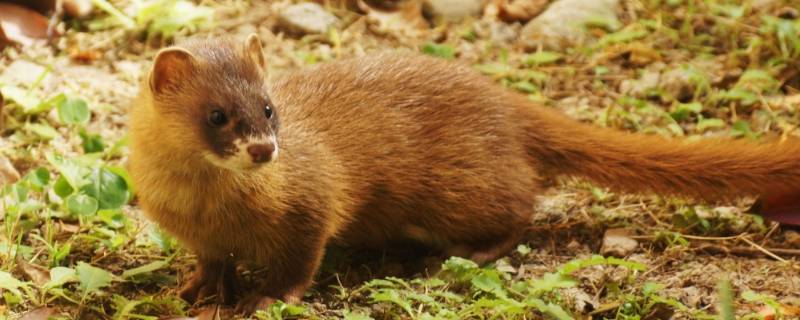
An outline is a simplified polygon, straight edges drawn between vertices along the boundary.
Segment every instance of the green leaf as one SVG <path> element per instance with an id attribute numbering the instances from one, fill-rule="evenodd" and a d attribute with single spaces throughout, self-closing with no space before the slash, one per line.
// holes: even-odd
<path id="1" fill-rule="evenodd" d="M 442 267 L 442 271 L 447 273 L 455 277 L 459 282 L 463 282 L 468 281 L 475 276 L 478 269 L 478 265 L 474 262 L 470 260 L 458 257 L 451 257 L 443 263 Z"/>
<path id="2" fill-rule="evenodd" d="M 541 279 L 530 280 L 530 285 L 528 289 L 533 295 L 538 296 L 544 293 L 552 291 L 559 288 L 567 288 L 576 286 L 577 282 L 570 277 L 566 275 L 559 273 L 545 273 Z"/>
<path id="3" fill-rule="evenodd" d="M 735 314 L 733 293 L 730 281 L 724 280 L 718 283 L 717 287 L 717 291 L 719 299 L 720 317 L 721 320 L 735 320 Z"/>
<path id="4" fill-rule="evenodd" d="M 25 176 L 24 181 L 31 187 L 37 191 L 43 191 L 50 181 L 50 172 L 45 168 L 38 168 L 31 171 Z"/>
<path id="5" fill-rule="evenodd" d="M 368 315 L 361 313 L 356 312 L 352 312 L 349 310 L 345 310 L 344 313 L 344 320 L 374 320 L 374 318 L 373 318 Z"/>
<path id="6" fill-rule="evenodd" d="M 53 153 L 48 153 L 46 156 L 48 162 L 56 168 L 72 189 L 78 189 L 82 187 L 88 182 L 86 176 L 90 173 L 90 169 L 85 167 L 70 159 L 65 159 L 61 156 Z M 61 194 L 58 195 L 63 197 Z M 67 190 L 65 189 L 61 191 Z"/>
<path id="7" fill-rule="evenodd" d="M 127 270 L 122 273 L 122 278 L 128 279 L 142 274 L 151 273 L 154 271 L 161 269 L 167 266 L 169 264 L 163 260 L 157 260 L 159 261 L 154 261 L 139 267 Z"/>
<path id="8" fill-rule="evenodd" d="M 729 90 L 720 92 L 716 95 L 716 99 L 730 102 L 734 101 L 738 101 L 741 105 L 746 106 L 752 105 L 758 101 L 759 97 L 753 92 L 747 89 L 735 87 Z"/>
<path id="9" fill-rule="evenodd" d="M 162 252 L 168 254 L 177 246 L 177 240 L 156 226 L 151 226 L 148 233 L 148 236 L 151 242 L 157 245 Z"/>
<path id="10" fill-rule="evenodd" d="M 395 304 L 399 306 L 406 312 L 413 317 L 414 314 L 412 309 L 410 303 L 399 294 L 398 291 L 391 289 L 382 289 L 372 293 L 370 297 L 372 300 L 372 302 L 389 302 Z"/>
<path id="11" fill-rule="evenodd" d="M 714 118 L 710 118 L 712 119 L 699 119 L 696 129 L 701 132 L 705 131 L 710 128 L 721 128 L 725 126 L 725 122 L 720 119 Z"/>
<path id="12" fill-rule="evenodd" d="M 498 76 L 502 76 L 507 74 L 511 72 L 512 70 L 510 66 L 506 64 L 494 63 L 484 64 L 476 65 L 475 68 L 482 73 L 487 75 Z"/>
<path id="13" fill-rule="evenodd" d="M 676 106 L 670 114 L 673 119 L 677 121 L 681 121 L 687 119 L 691 115 L 700 113 L 703 109 L 703 105 L 698 102 L 692 102 L 690 103 L 681 103 Z"/>
<path id="14" fill-rule="evenodd" d="M 142 27 L 147 27 L 147 33 L 151 36 L 160 35 L 165 38 L 170 38 L 177 32 L 183 29 L 187 29 L 194 31 L 209 26 L 213 21 L 214 10 L 208 7 L 195 4 L 189 1 L 176 1 L 152 1 L 141 7 L 136 14 L 136 23 Z"/>
<path id="15" fill-rule="evenodd" d="M 90 183 L 83 187 L 81 191 L 98 200 L 100 209 L 118 209 L 128 202 L 129 192 L 127 184 L 123 178 L 117 174 L 104 168 L 93 170 L 89 177 Z"/>
<path id="16" fill-rule="evenodd" d="M 19 87 L 15 86 L 4 86 L 0 88 L 0 94 L 8 101 L 12 101 L 21 107 L 24 113 L 28 114 L 33 113 L 32 111 L 37 109 L 37 108 L 41 103 L 41 101 L 30 95 L 28 91 Z"/>
<path id="17" fill-rule="evenodd" d="M 429 55 L 442 58 L 449 59 L 453 59 L 455 56 L 455 50 L 452 46 L 445 44 L 438 44 L 429 42 L 425 44 L 422 48 L 422 52 Z"/>
<path id="18" fill-rule="evenodd" d="M 103 141 L 101 136 L 98 134 L 89 134 L 84 130 L 80 130 L 79 134 L 82 140 L 82 146 L 85 153 L 89 153 L 102 152 L 106 147 Z"/>
<path id="19" fill-rule="evenodd" d="M 91 114 L 87 104 L 83 99 L 69 98 L 61 102 L 57 107 L 59 118 L 62 123 L 74 125 L 82 125 L 88 122 Z"/>
<path id="20" fill-rule="evenodd" d="M 7 290 L 13 294 L 17 297 L 21 297 L 23 295 L 19 289 L 27 286 L 25 283 L 15 278 L 9 273 L 4 271 L 0 271 L 0 288 Z"/>
<path id="21" fill-rule="evenodd" d="M 66 200 L 66 204 L 68 209 L 69 209 L 70 213 L 83 216 L 88 216 L 93 215 L 97 212 L 99 205 L 98 200 L 92 197 L 88 196 L 84 194 L 77 193 L 69 196 Z"/>
<path id="22" fill-rule="evenodd" d="M 559 306 L 551 303 L 546 303 L 542 300 L 535 298 L 533 298 L 526 301 L 529 305 L 534 306 L 538 310 L 543 313 L 550 315 L 559 320 L 573 320 L 575 319 Z"/>
<path id="23" fill-rule="evenodd" d="M 738 137 L 743 136 L 751 139 L 757 137 L 752 131 L 748 122 L 741 120 L 739 120 L 732 124 L 731 133 L 732 137 Z"/>
<path id="24" fill-rule="evenodd" d="M 97 291 L 109 285 L 113 279 L 113 275 L 107 271 L 90 265 L 84 262 L 79 262 L 76 268 L 76 272 L 79 283 L 79 288 L 86 294 Z"/>
<path id="25" fill-rule="evenodd" d="M 561 54 L 556 52 L 544 51 L 540 51 L 535 53 L 527 55 L 524 59 L 524 64 L 531 66 L 535 66 L 553 63 L 559 61 L 564 56 Z"/>
<path id="26" fill-rule="evenodd" d="M 479 274 L 471 279 L 471 284 L 476 288 L 483 291 L 492 293 L 499 297 L 506 297 L 506 292 L 503 287 L 503 283 L 500 278 L 499 273 L 493 270 L 485 270 Z"/>
<path id="27" fill-rule="evenodd" d="M 269 306 L 269 312 L 272 316 L 273 319 L 283 319 L 283 317 L 295 317 L 300 316 L 306 313 L 306 308 L 302 306 L 297 305 L 287 304 L 281 301 L 277 301 Z"/>
<path id="28" fill-rule="evenodd" d="M 62 175 L 57 179 L 55 183 L 53 188 L 55 193 L 61 198 L 65 198 L 70 195 L 74 192 L 74 190 L 64 176 Z"/>
<path id="29" fill-rule="evenodd" d="M 93 4 L 113 17 L 127 29 L 131 29 L 135 27 L 135 23 L 134 20 L 127 16 L 116 8 L 106 0 L 92 0 Z M 161 5 L 162 3 L 159 1 L 153 1 Z"/>
<path id="30" fill-rule="evenodd" d="M 35 134 L 44 140 L 51 140 L 59 135 L 58 131 L 51 126 L 47 124 L 37 123 L 27 123 L 24 125 L 24 129 Z"/>
<path id="31" fill-rule="evenodd" d="M 75 270 L 71 268 L 64 267 L 55 267 L 50 270 L 50 280 L 46 283 L 45 283 L 44 287 L 49 289 L 59 287 L 66 283 L 78 281 Z"/>

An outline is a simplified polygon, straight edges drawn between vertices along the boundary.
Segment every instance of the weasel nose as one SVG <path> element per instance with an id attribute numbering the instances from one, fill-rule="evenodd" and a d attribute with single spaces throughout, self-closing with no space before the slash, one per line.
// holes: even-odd
<path id="1" fill-rule="evenodd" d="M 270 143 L 265 144 L 254 144 L 247 147 L 247 152 L 251 155 L 253 162 L 258 163 L 268 162 L 271 158 L 273 152 L 275 148 L 274 144 Z"/>

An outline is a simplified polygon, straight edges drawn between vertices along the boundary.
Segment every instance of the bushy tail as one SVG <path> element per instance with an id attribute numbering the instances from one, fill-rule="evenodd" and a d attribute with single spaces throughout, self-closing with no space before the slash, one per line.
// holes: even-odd
<path id="1" fill-rule="evenodd" d="M 527 118 L 526 126 L 529 133 L 528 153 L 539 163 L 544 166 L 545 173 L 583 177 L 596 183 L 620 191 L 639 193 L 644 192 L 684 196 L 711 201 L 722 200 L 745 196 L 771 196 L 800 193 L 800 141 L 792 139 L 786 141 L 761 142 L 727 139 L 704 139 L 694 142 L 677 139 L 669 139 L 651 135 L 635 134 L 601 128 L 579 123 L 550 109 L 526 104 L 523 112 Z"/>

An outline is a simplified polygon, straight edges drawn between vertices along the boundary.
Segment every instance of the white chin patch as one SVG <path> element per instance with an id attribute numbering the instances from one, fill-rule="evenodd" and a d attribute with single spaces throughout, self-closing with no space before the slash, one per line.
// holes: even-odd
<path id="1" fill-rule="evenodd" d="M 277 159 L 279 153 L 279 149 L 275 136 L 261 136 L 259 137 L 251 137 L 247 140 L 239 139 L 235 140 L 234 144 L 236 151 L 232 154 L 225 157 L 221 157 L 213 153 L 205 153 L 204 158 L 215 166 L 231 170 L 252 170 L 269 164 Z M 248 147 L 252 145 L 265 144 L 271 143 L 275 147 L 271 153 L 269 161 L 261 162 L 254 161 L 253 157 L 248 151 Z"/>

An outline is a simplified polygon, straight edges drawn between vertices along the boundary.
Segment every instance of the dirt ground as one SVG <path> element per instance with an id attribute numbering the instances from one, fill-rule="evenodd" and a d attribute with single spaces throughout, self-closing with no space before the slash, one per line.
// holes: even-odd
<path id="1" fill-rule="evenodd" d="M 447 266 L 442 274 L 429 274 L 424 269 L 442 263 L 417 252 L 366 252 L 332 247 L 315 287 L 300 306 L 279 305 L 255 316 L 261 318 L 434 319 L 477 318 L 523 319 L 564 318 L 559 309 L 578 319 L 719 319 L 726 306 L 733 306 L 737 318 L 800 319 L 800 231 L 747 214 L 753 198 L 715 204 L 647 195 L 616 194 L 581 181 L 564 179 L 542 196 L 532 218 L 536 226 L 513 254 L 479 270 L 460 262 Z M 762 136 L 798 136 L 800 120 L 800 26 L 797 1 L 623 1 L 617 12 L 620 26 L 597 25 L 586 31 L 590 41 L 569 48 L 531 47 L 522 44 L 524 22 L 506 22 L 489 8 L 480 15 L 455 22 L 434 21 L 435 17 L 393 15 L 382 32 L 375 24 L 382 12 L 363 13 L 333 2 L 326 8 L 340 20 L 333 32 L 301 36 L 286 34 L 279 25 L 278 14 L 292 2 L 202 1 L 215 12 L 213 28 L 177 31 L 176 38 L 222 34 L 242 37 L 255 32 L 261 37 L 271 72 L 382 50 L 418 50 L 472 65 L 510 89 L 528 93 L 533 100 L 560 110 L 581 121 L 628 131 L 695 138 L 736 135 L 744 139 Z M 10 200 L 4 199 L 4 231 L 0 238 L 2 270 L 25 285 L 0 277 L 6 303 L 0 303 L 0 318 L 44 319 L 47 315 L 89 319 L 132 319 L 225 316 L 227 311 L 210 306 L 192 308 L 175 297 L 177 287 L 192 268 L 194 257 L 144 219 L 134 200 L 121 208 L 123 215 L 74 216 L 48 191 L 33 191 L 28 196 L 47 205 L 12 217 Z M 100 10 L 88 18 L 60 23 L 65 34 L 51 42 L 5 49 L 0 57 L 0 84 L 31 88 L 28 94 L 43 100 L 58 93 L 85 99 L 92 113 L 84 131 L 101 136 L 107 147 L 101 159 L 108 166 L 125 166 L 126 111 L 153 56 L 172 41 L 117 27 L 91 31 L 90 23 L 108 15 Z M 0 152 L 23 177 L 41 166 L 53 170 L 49 191 L 58 172 L 45 156 L 51 152 L 78 159 L 87 149 L 75 126 L 64 124 L 56 108 L 39 114 L 21 114 L 19 105 L 8 98 L 2 113 Z M 49 288 L 55 267 L 77 268 L 82 261 L 114 275 L 109 283 L 95 288 L 80 278 Z M 604 233 L 619 228 L 624 242 L 635 244 L 618 252 L 622 260 L 591 260 L 594 255 L 616 251 L 604 247 Z M 48 123 L 57 132 L 46 139 L 28 123 Z M 564 265 L 576 259 L 584 262 L 579 270 L 560 273 Z M 561 274 L 554 286 L 533 290 L 552 274 Z M 765 15 L 789 21 L 775 30 Z M 124 273 L 141 266 L 153 267 L 128 278 Z M 731 300 L 725 300 L 725 284 L 729 283 Z M 779 33 L 780 28 L 794 28 L 795 34 Z M 125 1 L 112 1 L 117 7 L 125 7 Z"/>

